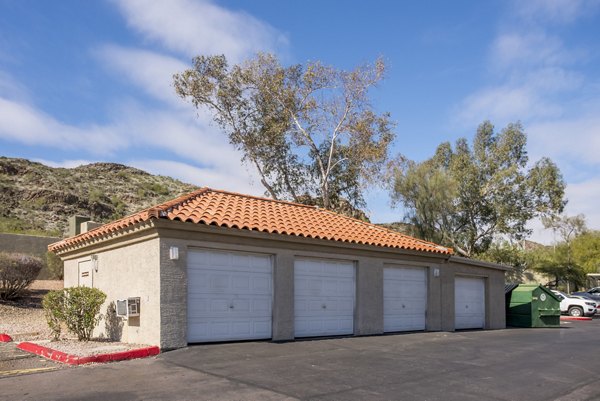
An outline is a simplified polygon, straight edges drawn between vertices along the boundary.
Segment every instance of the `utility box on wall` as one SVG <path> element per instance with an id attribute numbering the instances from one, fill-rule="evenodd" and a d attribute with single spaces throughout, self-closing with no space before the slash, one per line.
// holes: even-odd
<path id="1" fill-rule="evenodd" d="M 117 316 L 123 317 L 127 318 L 140 316 L 140 297 L 132 297 L 116 301 L 116 312 Z"/>

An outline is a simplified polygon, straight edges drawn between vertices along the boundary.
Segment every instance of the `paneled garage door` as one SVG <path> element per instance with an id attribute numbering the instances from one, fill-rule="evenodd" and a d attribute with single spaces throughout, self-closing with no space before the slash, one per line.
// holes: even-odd
<path id="1" fill-rule="evenodd" d="M 384 280 L 384 332 L 408 331 L 425 330 L 426 326 L 427 293 L 426 278 L 426 269 L 422 268 L 386 267 L 383 272 Z"/>
<path id="2" fill-rule="evenodd" d="M 485 328 L 485 283 L 483 278 L 462 277 L 458 276 L 455 279 L 455 329 L 460 329 Z"/>
<path id="3" fill-rule="evenodd" d="M 188 254 L 188 342 L 206 342 L 271 338 L 272 306 L 272 271 L 271 258 L 267 255 L 263 255 L 211 250 L 192 250 Z"/>
<path id="4" fill-rule="evenodd" d="M 297 259 L 295 263 L 295 337 L 304 337 L 353 334 L 354 330 L 355 276 L 354 266 L 352 262 L 311 259 Z"/>

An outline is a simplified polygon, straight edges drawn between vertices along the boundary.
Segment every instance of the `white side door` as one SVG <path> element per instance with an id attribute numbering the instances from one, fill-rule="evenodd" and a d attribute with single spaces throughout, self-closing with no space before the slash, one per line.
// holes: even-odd
<path id="1" fill-rule="evenodd" d="M 455 329 L 462 329 L 485 328 L 485 283 L 484 278 L 455 276 Z"/>
<path id="2" fill-rule="evenodd" d="M 188 253 L 188 342 L 207 342 L 256 339 L 267 339 L 272 337 L 272 266 L 270 256 L 226 251 L 204 250 L 193 250 Z"/>
<path id="3" fill-rule="evenodd" d="M 91 260 L 87 260 L 78 263 L 78 286 L 93 287 L 93 264 Z"/>
<path id="4" fill-rule="evenodd" d="M 383 272 L 384 304 L 384 332 L 411 331 L 425 330 L 426 326 L 427 294 L 427 289 L 426 268 L 385 267 Z"/>
<path id="5" fill-rule="evenodd" d="M 295 337 L 304 337 L 338 335 L 354 334 L 355 277 L 355 268 L 352 262 L 321 259 L 296 259 L 294 267 L 295 329 Z"/>

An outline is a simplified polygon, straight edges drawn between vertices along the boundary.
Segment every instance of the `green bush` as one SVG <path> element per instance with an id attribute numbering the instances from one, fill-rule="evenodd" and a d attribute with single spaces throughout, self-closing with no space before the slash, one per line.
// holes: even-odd
<path id="1" fill-rule="evenodd" d="M 42 303 L 44 310 L 47 323 L 51 330 L 55 341 L 58 340 L 62 331 L 62 323 L 64 320 L 63 310 L 64 302 L 64 291 L 60 290 L 48 292 L 44 297 Z"/>
<path id="2" fill-rule="evenodd" d="M 0 252 L 0 299 L 7 300 L 18 298 L 22 293 L 36 278 L 43 266 L 43 261 L 39 258 L 24 254 Z"/>
<path id="3" fill-rule="evenodd" d="M 48 324 L 57 340 L 60 335 L 60 324 L 64 323 L 69 331 L 76 335 L 79 341 L 89 341 L 93 330 L 101 318 L 100 309 L 106 298 L 106 294 L 97 288 L 81 287 L 72 287 L 59 291 L 51 291 L 45 297 L 43 303 Z"/>
<path id="4" fill-rule="evenodd" d="M 47 266 L 52 278 L 58 280 L 64 280 L 64 264 L 62 260 L 57 255 L 52 252 L 46 252 L 46 262 Z"/>

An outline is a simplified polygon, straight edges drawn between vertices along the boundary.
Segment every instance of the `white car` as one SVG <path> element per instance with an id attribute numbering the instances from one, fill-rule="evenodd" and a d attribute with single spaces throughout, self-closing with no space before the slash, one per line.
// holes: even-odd
<path id="1" fill-rule="evenodd" d="M 583 299 L 572 296 L 556 290 L 551 290 L 560 300 L 560 307 L 561 313 L 565 313 L 569 315 L 574 317 L 589 316 L 593 316 L 596 312 L 596 302 L 588 299 Z"/>

